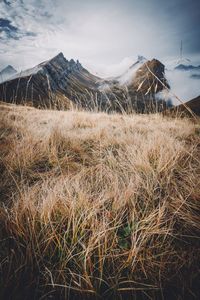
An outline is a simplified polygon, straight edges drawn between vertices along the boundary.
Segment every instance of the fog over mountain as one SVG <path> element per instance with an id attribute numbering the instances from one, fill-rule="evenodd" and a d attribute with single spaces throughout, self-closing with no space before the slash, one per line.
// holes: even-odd
<path id="1" fill-rule="evenodd" d="M 198 74 L 194 74 L 190 71 L 186 72 L 177 70 L 166 70 L 166 77 L 169 82 L 169 83 L 174 94 L 175 94 L 184 102 L 196 97 L 200 95 L 200 78 L 198 78 Z M 180 104 L 180 102 L 174 97 L 170 95 L 170 96 L 173 100 L 173 104 Z M 200 76 L 200 71 L 199 74 Z"/>

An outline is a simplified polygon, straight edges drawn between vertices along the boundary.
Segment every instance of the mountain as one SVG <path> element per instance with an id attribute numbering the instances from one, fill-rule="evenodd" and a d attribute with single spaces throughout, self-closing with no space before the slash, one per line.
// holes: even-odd
<path id="1" fill-rule="evenodd" d="M 185 105 L 182 104 L 176 107 L 176 110 L 180 111 L 178 112 L 183 112 L 190 115 L 191 117 L 191 115 L 187 109 L 186 106 L 194 113 L 199 116 L 200 116 L 200 96 L 197 97 L 185 103 Z"/>
<path id="2" fill-rule="evenodd" d="M 175 69 L 175 70 L 186 71 L 200 71 L 200 65 L 198 66 L 188 65 L 182 64 L 180 64 L 176 66 Z"/>
<path id="3" fill-rule="evenodd" d="M 166 108 L 167 104 L 164 100 L 158 100 L 156 96 L 157 94 L 166 88 L 170 88 L 169 84 L 165 76 L 165 67 L 160 61 L 156 59 L 152 59 L 152 60 L 144 62 L 137 70 L 131 81 L 129 83 L 127 87 L 129 91 L 129 95 L 130 95 L 132 99 L 136 98 L 136 107 L 140 106 L 139 107 L 139 111 L 146 112 L 156 111 L 160 111 Z M 135 109 L 137 112 L 137 108 Z M 140 101 L 137 100 L 140 99 Z"/>
<path id="4" fill-rule="evenodd" d="M 193 79 L 200 79 L 200 73 L 198 74 L 192 74 L 190 77 Z"/>
<path id="5" fill-rule="evenodd" d="M 64 106 L 66 106 L 76 98 L 81 102 L 84 95 L 88 93 L 92 90 L 97 90 L 97 82 L 99 78 L 91 74 L 85 69 L 82 66 L 78 61 L 70 60 L 66 60 L 62 53 L 60 53 L 53 58 L 38 65 L 31 69 L 26 70 L 17 74 L 10 80 L 0 85 L 0 96 L 3 101 L 20 103 L 27 102 L 32 104 L 37 107 L 43 106 L 48 107 L 56 103 L 61 97 Z"/>
<path id="6" fill-rule="evenodd" d="M 165 76 L 165 66 L 159 61 L 155 59 L 148 61 L 143 57 L 139 57 L 137 61 L 124 73 L 120 76 L 116 77 L 111 80 L 102 81 L 100 87 L 102 92 L 105 92 L 113 102 L 118 103 L 120 102 L 120 106 L 126 111 L 130 108 L 137 112 L 148 112 L 158 110 L 163 110 L 167 105 L 165 101 L 159 100 L 157 99 L 156 94 L 166 88 L 169 88 L 169 85 Z M 123 101 L 119 100 L 123 98 Z"/>
<path id="7" fill-rule="evenodd" d="M 81 65 L 79 61 L 67 60 L 61 52 L 57 56 L 34 67 L 14 75 L 10 80 L 0 84 L 0 99 L 7 102 L 24 103 L 28 103 L 37 107 L 44 107 L 67 108 L 73 103 L 86 108 L 91 109 L 97 107 L 102 110 L 128 110 L 130 107 L 138 112 L 142 112 L 149 111 L 151 105 L 151 111 L 158 104 L 166 105 L 164 101 L 157 101 L 155 95 L 163 89 L 163 85 L 169 86 L 164 74 L 165 68 L 163 64 L 155 59 L 148 61 L 142 56 L 138 57 L 138 60 L 123 74 L 110 80 L 105 80 L 94 75 L 89 72 Z"/>
<path id="8" fill-rule="evenodd" d="M 8 65 L 8 66 L 1 70 L 0 73 L 0 83 L 7 80 L 13 75 L 18 72 L 10 65 Z"/>
<path id="9" fill-rule="evenodd" d="M 154 94 L 162 90 L 165 86 L 169 88 L 169 85 L 165 77 L 165 67 L 159 60 L 153 59 L 149 61 L 142 57 L 138 57 L 140 58 L 125 72 L 120 76 L 116 77 L 110 81 L 105 81 L 101 83 L 107 83 L 107 88 L 114 86 L 112 85 L 124 86 L 128 87 L 128 89 L 138 93 L 147 94 Z"/>

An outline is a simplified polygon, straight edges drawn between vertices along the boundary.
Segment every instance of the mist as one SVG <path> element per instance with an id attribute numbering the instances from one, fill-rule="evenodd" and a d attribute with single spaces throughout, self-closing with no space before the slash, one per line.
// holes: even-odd
<path id="1" fill-rule="evenodd" d="M 166 92 L 163 92 L 163 95 L 165 99 L 167 99 L 165 98 L 171 99 L 173 104 L 176 105 L 180 104 L 180 103 L 177 98 L 172 95 L 172 93 L 176 95 L 183 102 L 189 101 L 190 100 L 200 95 L 200 79 L 196 79 L 191 77 L 192 73 L 194 72 L 186 71 L 170 70 L 166 70 L 166 77 L 169 83 L 171 92 L 169 96 Z"/>

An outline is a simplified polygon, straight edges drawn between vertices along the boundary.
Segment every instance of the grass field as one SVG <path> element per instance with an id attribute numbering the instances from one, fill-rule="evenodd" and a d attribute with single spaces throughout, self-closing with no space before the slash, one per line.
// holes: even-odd
<path id="1" fill-rule="evenodd" d="M 0 277 L 0 299 L 171 299 L 199 299 L 200 227 L 200 126 L 187 119 L 164 117 L 158 114 L 146 115 L 128 115 L 97 113 L 78 111 L 51 111 L 12 105 L 0 104 Z"/>

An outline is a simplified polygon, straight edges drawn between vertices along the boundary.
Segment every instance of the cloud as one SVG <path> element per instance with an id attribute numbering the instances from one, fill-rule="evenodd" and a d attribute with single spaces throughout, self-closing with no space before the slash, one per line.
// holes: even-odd
<path id="1" fill-rule="evenodd" d="M 27 31 L 25 30 L 20 29 L 15 26 L 13 26 L 11 21 L 7 19 L 0 18 L 0 40 L 4 41 L 5 42 L 11 39 L 18 40 L 22 39 L 24 36 L 31 37 L 36 37 L 37 35 L 36 33 Z"/>
<path id="2" fill-rule="evenodd" d="M 1 18 L 0 19 L 0 39 L 4 39 L 3 40 L 12 38 L 14 39 L 18 39 L 18 28 L 12 25 L 11 21 L 7 19 Z"/>
<path id="3" fill-rule="evenodd" d="M 200 72 L 196 71 L 195 72 L 191 71 L 184 71 L 174 70 L 170 69 L 172 70 L 167 70 L 165 71 L 165 75 L 169 83 L 170 87 L 170 91 L 166 90 L 161 91 L 157 94 L 157 98 L 160 99 L 167 101 L 172 100 L 170 101 L 174 104 L 172 105 L 178 105 L 182 103 L 180 102 L 186 102 L 190 100 L 199 96 L 200 94 L 200 79 L 198 78 L 193 78 L 192 76 L 193 74 L 198 75 L 200 75 Z"/>
<path id="4" fill-rule="evenodd" d="M 191 77 L 192 73 L 193 72 L 185 71 L 172 70 L 174 71 L 167 70 L 169 71 L 166 71 L 166 77 L 170 85 L 171 89 L 172 92 L 181 99 L 181 101 L 185 102 L 190 100 L 200 95 L 200 81 L 199 79 L 195 79 Z M 172 96 L 173 103 L 176 105 L 181 103 L 176 99 L 176 98 Z"/>
<path id="5" fill-rule="evenodd" d="M 10 25 L 18 31 L 9 30 L 9 34 L 3 29 L 1 36 L 4 41 L 1 46 L 0 52 L 5 54 L 0 59 L 0 67 L 8 63 L 19 69 L 33 66 L 53 56 L 62 51 L 67 58 L 79 59 L 83 65 L 91 70 L 95 70 L 101 75 L 109 76 L 119 74 L 120 70 L 124 71 L 123 66 L 127 65 L 128 58 L 131 66 L 138 54 L 151 58 L 155 57 L 161 60 L 167 56 L 178 55 L 180 39 L 184 40 L 184 51 L 193 54 L 200 53 L 199 38 L 198 13 L 198 0 L 193 0 L 193 7 L 188 0 L 170 0 L 166 1 L 150 0 L 139 1 L 133 0 L 87 0 L 83 1 L 79 0 L 70 1 L 66 0 L 5 0 L 0 2 L 0 18 L 10 21 Z"/>

